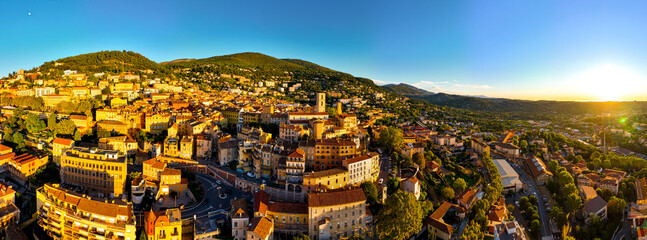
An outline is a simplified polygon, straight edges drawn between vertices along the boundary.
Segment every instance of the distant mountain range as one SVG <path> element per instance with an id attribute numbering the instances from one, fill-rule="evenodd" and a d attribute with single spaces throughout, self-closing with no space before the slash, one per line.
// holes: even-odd
<path id="1" fill-rule="evenodd" d="M 435 93 L 427 91 L 405 83 L 391 84 L 381 86 L 385 89 L 399 95 L 414 99 L 422 100 L 437 105 L 464 109 L 476 111 L 503 112 L 553 113 L 564 114 L 570 113 L 575 114 L 613 112 L 638 112 L 647 110 L 647 102 L 586 102 L 564 101 L 538 101 L 522 100 L 499 98 L 492 98 L 484 96 L 469 96 L 441 93 Z"/>

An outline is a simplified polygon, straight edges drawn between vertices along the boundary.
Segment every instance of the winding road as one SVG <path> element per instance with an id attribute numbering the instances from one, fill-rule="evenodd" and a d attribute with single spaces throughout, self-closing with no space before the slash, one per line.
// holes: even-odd
<path id="1" fill-rule="evenodd" d="M 194 216 L 199 217 L 206 216 L 210 212 L 221 209 L 227 211 L 231 209 L 230 200 L 235 198 L 237 199 L 243 197 L 251 198 L 251 195 L 238 190 L 224 182 L 220 184 L 217 183 L 217 179 L 207 174 L 199 173 L 195 173 L 196 176 L 196 180 L 200 182 L 204 188 L 204 198 L 200 200 L 196 205 L 190 206 L 186 206 L 182 213 L 183 218 L 190 218 Z M 220 187 L 220 193 L 227 195 L 222 198 L 219 195 L 218 187 Z"/>

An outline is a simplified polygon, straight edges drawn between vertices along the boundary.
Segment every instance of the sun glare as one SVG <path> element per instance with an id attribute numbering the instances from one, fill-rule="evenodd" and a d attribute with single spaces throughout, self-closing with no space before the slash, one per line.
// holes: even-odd
<path id="1" fill-rule="evenodd" d="M 588 100 L 611 101 L 625 100 L 629 100 L 631 94 L 644 82 L 645 78 L 638 73 L 629 68 L 615 64 L 604 64 L 589 69 L 575 76 L 575 78 L 577 85 L 581 90 L 581 94 L 589 96 L 595 99 L 585 99 Z"/>

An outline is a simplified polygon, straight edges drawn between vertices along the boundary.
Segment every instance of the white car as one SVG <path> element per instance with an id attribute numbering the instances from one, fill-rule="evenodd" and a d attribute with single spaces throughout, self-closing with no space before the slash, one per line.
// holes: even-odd
<path id="1" fill-rule="evenodd" d="M 217 180 L 216 183 L 220 185 L 221 184 L 223 183 L 219 180 Z"/>
<path id="2" fill-rule="evenodd" d="M 254 177 L 254 174 L 250 172 L 249 173 L 248 171 L 247 176 L 252 177 Z"/>
<path id="3" fill-rule="evenodd" d="M 383 178 L 380 178 L 379 180 L 379 184 L 383 184 Z"/>

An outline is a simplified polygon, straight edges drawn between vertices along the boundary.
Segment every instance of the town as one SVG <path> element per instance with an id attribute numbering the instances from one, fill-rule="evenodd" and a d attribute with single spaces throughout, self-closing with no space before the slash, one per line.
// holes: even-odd
<path id="1" fill-rule="evenodd" d="M 126 51 L 95 53 L 62 59 L 27 71 L 21 70 L 1 80 L 1 95 L 0 198 L 3 239 L 119 239 L 123 240 L 188 239 L 445 239 L 647 239 L 647 157 L 606 140 L 626 135 L 620 122 L 608 131 L 599 131 L 604 125 L 591 122 L 597 115 L 562 123 L 534 120 L 511 124 L 502 119 L 496 128 L 479 125 L 484 121 L 455 121 L 462 116 L 452 110 L 422 103 L 344 75 L 281 71 L 203 63 L 188 66 L 187 62 L 168 63 L 164 69 L 149 66 L 138 69 L 123 59 L 141 55 Z M 78 62 L 91 57 L 118 64 L 108 72 Z M 244 53 L 232 57 L 262 58 L 267 56 Z M 646 127 L 638 121 L 628 127 L 642 131 Z M 569 126 L 578 121 L 581 130 Z"/>

